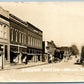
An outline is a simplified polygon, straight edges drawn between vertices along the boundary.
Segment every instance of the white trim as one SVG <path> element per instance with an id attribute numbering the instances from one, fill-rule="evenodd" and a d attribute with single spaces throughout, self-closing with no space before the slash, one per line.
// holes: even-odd
<path id="1" fill-rule="evenodd" d="M 43 54 L 39 54 L 27 53 L 27 55 L 41 55 Z"/>
<path id="2" fill-rule="evenodd" d="M 28 48 L 25 46 L 17 45 L 13 44 L 9 44 L 11 45 L 21 47 Z"/>

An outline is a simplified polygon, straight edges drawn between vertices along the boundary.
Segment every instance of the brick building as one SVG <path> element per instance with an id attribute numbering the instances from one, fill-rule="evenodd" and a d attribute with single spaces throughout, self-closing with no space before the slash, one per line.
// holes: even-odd
<path id="1" fill-rule="evenodd" d="M 12 14 L 9 14 L 10 26 L 10 50 L 11 54 L 10 59 L 11 63 L 16 62 L 21 64 L 21 63 L 29 61 L 27 62 L 31 61 L 34 62 L 41 61 L 42 57 L 42 34 L 43 32 L 30 23 L 29 22 L 25 22 L 23 21 L 19 18 Z"/>
<path id="2" fill-rule="evenodd" d="M 22 20 L 14 15 L 12 14 L 0 7 L 0 66 L 1 66 L 8 63 L 17 63 L 21 64 L 22 63 L 26 63 L 27 65 L 27 62 L 35 62 L 42 61 L 42 45 L 43 35 L 43 31 L 42 31 L 30 23 Z"/>
<path id="3" fill-rule="evenodd" d="M 50 55 L 54 56 L 54 53 L 56 49 L 56 46 L 54 42 L 52 41 L 48 42 L 50 41 L 43 41 L 43 61 L 48 61 L 48 56 Z"/>
<path id="4" fill-rule="evenodd" d="M 9 30 L 10 26 L 9 23 L 9 19 L 8 21 L 9 17 L 9 12 L 0 7 L 0 65 L 1 67 L 3 62 L 3 64 L 6 63 L 8 61 L 10 61 L 10 51 L 9 53 L 10 49 L 10 45 L 8 44 L 10 44 L 10 40 L 9 33 L 10 35 Z"/>

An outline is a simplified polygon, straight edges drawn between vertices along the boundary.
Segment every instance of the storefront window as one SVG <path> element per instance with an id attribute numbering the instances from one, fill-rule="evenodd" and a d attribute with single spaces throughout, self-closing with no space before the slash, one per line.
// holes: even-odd
<path id="1" fill-rule="evenodd" d="M 5 25 L 4 28 L 4 38 L 7 38 L 7 32 L 8 26 Z"/>

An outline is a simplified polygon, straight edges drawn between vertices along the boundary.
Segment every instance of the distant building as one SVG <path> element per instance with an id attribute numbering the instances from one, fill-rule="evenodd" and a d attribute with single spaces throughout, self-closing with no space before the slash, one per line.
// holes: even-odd
<path id="1" fill-rule="evenodd" d="M 68 55 L 68 58 L 71 54 L 71 48 L 66 46 L 62 46 L 64 47 L 56 47 L 56 52 L 60 52 L 61 56 L 60 54 L 59 58 L 67 57 Z"/>
<path id="2" fill-rule="evenodd" d="M 54 56 L 54 53 L 56 49 L 56 46 L 54 42 L 52 41 L 48 42 L 50 41 L 43 41 L 43 61 L 47 61 L 48 59 L 48 55 L 50 55 Z"/>

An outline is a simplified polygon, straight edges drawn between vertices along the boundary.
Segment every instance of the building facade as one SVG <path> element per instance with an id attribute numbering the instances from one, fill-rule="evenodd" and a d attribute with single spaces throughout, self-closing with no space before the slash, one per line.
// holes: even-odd
<path id="1" fill-rule="evenodd" d="M 9 12 L 0 7 L 0 66 L 2 66 L 2 62 L 4 65 L 5 63 L 10 61 L 10 40 L 9 33 L 10 35 L 9 28 L 10 28 L 9 21 Z"/>
<path id="2" fill-rule="evenodd" d="M 50 54 L 53 58 L 56 48 L 56 46 L 54 42 L 52 41 L 48 42 L 50 41 L 43 41 L 43 61 L 44 61 L 48 62 Z"/>
<path id="3" fill-rule="evenodd" d="M 33 61 L 31 62 L 34 62 L 41 61 L 42 57 L 42 33 L 44 33 L 33 25 L 28 22 L 25 22 L 20 19 L 12 14 L 9 14 L 10 24 L 10 55 L 11 53 L 10 57 L 10 61 L 11 63 L 15 62 L 20 63 L 20 64 L 25 62 L 25 63 Z"/>

